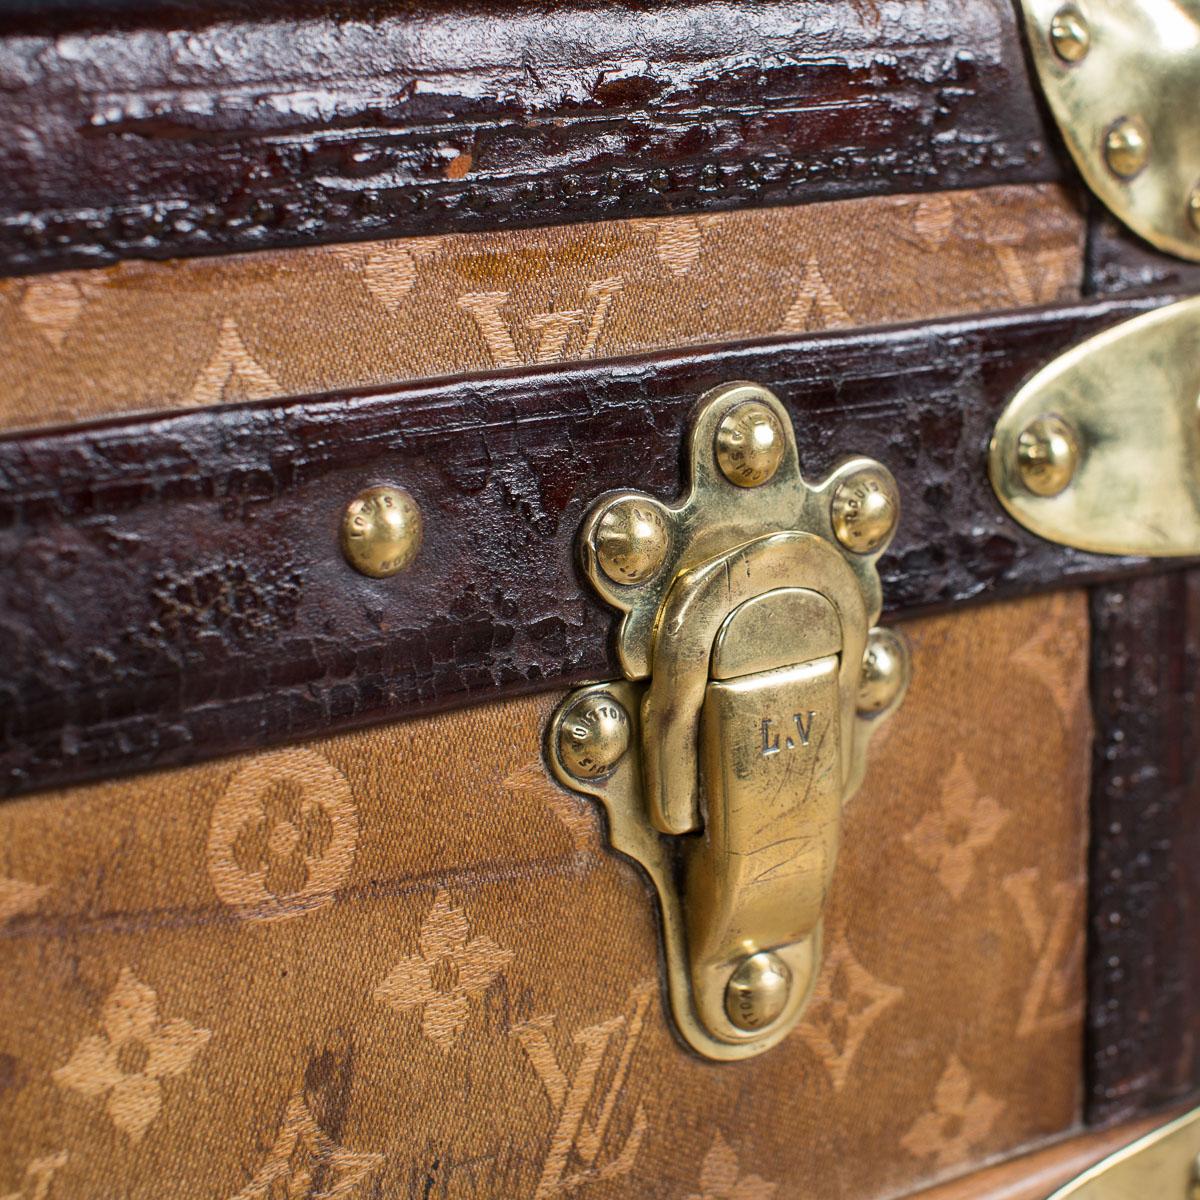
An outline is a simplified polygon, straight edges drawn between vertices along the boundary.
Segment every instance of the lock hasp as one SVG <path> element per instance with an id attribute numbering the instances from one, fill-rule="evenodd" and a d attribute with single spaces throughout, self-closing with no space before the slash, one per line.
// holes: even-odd
<path id="1" fill-rule="evenodd" d="M 626 678 L 581 689 L 566 699 L 551 724 L 547 758 L 559 781 L 606 804 L 612 846 L 636 860 L 654 881 L 660 901 L 672 1014 L 685 1041 L 707 1057 L 726 1061 L 761 1053 L 794 1028 L 815 985 L 821 957 L 822 915 L 837 863 L 843 806 L 858 784 L 869 735 L 903 698 L 908 668 L 905 644 L 895 633 L 871 628 L 882 606 L 876 563 L 894 529 L 900 506 L 891 474 L 870 459 L 849 458 L 818 484 L 803 480 L 790 417 L 775 395 L 752 384 L 734 383 L 707 394 L 694 414 L 689 443 L 691 487 L 674 505 L 636 491 L 613 492 L 598 498 L 580 530 L 583 570 L 602 597 L 623 613 L 616 643 Z M 864 665 L 886 663 L 885 677 L 864 679 Z"/>

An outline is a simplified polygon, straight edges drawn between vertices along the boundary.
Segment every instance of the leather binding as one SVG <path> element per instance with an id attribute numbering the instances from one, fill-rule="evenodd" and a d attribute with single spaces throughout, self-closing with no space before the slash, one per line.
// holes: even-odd
<path id="1" fill-rule="evenodd" d="M 1158 1109 L 1194 1094 L 1200 1077 L 1200 959 L 1200 887 L 1195 864 L 1200 858 L 1200 781 L 1196 776 L 1200 735 L 1196 692 L 1200 652 L 1200 573 L 1191 570 L 1111 583 L 1092 590 L 1091 696 L 1095 730 L 1092 785 L 1088 963 L 1087 1118 L 1091 1123 L 1111 1123 L 1135 1113 Z"/>
<path id="2" fill-rule="evenodd" d="M 1090 223 L 1085 261 L 1084 292 L 1091 295 L 1110 295 L 1172 291 L 1200 291 L 1200 264 L 1188 262 L 1158 251 L 1119 224 L 1114 218 L 1099 211 L 1097 205 Z"/>
<path id="3" fill-rule="evenodd" d="M 28 132 L 0 140 L 0 273 L 13 274 L 113 262 L 395 236 L 808 202 L 860 195 L 1047 181 L 1073 176 L 1058 153 L 1026 72 L 1014 9 L 1004 5 L 914 0 L 882 22 L 875 5 L 749 0 L 732 10 L 716 0 L 695 0 L 663 10 L 565 0 L 532 10 L 517 0 L 401 4 L 384 16 L 366 4 L 236 5 L 207 2 L 193 5 L 131 4 L 11 5 L 0 43 L 0 127 Z"/>
<path id="4" fill-rule="evenodd" d="M 573 541 L 584 509 L 594 495 L 630 483 L 631 448 L 637 447 L 638 483 L 668 499 L 678 490 L 679 435 L 698 396 L 719 383 L 746 377 L 770 386 L 792 409 L 804 471 L 819 477 L 844 453 L 873 455 L 894 471 L 906 506 L 897 538 L 880 565 L 891 617 L 1149 569 L 1143 561 L 1089 555 L 1037 539 L 1003 514 L 986 479 L 985 447 L 997 413 L 1024 377 L 1085 336 L 1167 298 L 1082 303 L 1065 307 L 530 371 L 126 420 L 0 440 L 0 600 L 8 649 L 3 666 L 3 789 L 10 794 L 106 774 L 184 762 L 356 725 L 617 674 L 610 638 L 614 618 L 580 584 Z M 426 550 L 407 573 L 391 580 L 367 580 L 344 564 L 336 534 L 343 505 L 363 487 L 395 483 L 411 491 L 426 517 Z"/>

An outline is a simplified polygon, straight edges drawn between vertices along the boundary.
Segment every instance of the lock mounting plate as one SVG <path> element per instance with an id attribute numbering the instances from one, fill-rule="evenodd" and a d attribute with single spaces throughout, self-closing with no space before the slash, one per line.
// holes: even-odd
<path id="1" fill-rule="evenodd" d="M 613 847 L 638 862 L 655 884 L 661 908 L 668 993 L 677 1028 L 691 1048 L 712 1059 L 734 1060 L 762 1052 L 788 1034 L 811 996 L 821 962 L 822 916 L 838 851 L 842 808 L 862 779 L 868 738 L 902 699 L 908 679 L 908 653 L 899 634 L 873 627 L 882 606 L 876 563 L 893 534 L 900 505 L 891 473 L 870 458 L 848 458 L 817 484 L 802 478 L 790 416 L 771 391 L 738 381 L 704 395 L 693 417 L 689 439 L 690 487 L 673 505 L 633 490 L 598 497 L 580 529 L 582 566 L 599 595 L 624 614 L 616 641 L 625 679 L 583 687 L 569 695 L 552 719 L 546 748 L 551 770 L 564 786 L 603 801 Z"/>

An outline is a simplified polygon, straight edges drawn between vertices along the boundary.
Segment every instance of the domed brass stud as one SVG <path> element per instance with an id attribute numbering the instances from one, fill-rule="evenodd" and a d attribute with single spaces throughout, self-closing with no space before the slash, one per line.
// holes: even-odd
<path id="1" fill-rule="evenodd" d="M 1062 61 L 1071 64 L 1081 61 L 1087 54 L 1090 47 L 1091 32 L 1087 20 L 1075 4 L 1066 4 L 1057 11 L 1050 23 L 1050 43 L 1055 53 Z"/>
<path id="2" fill-rule="evenodd" d="M 667 524 L 660 510 L 652 504 L 632 498 L 615 500 L 607 509 L 596 526 L 594 544 L 598 563 L 605 574 L 616 583 L 631 585 L 645 582 L 657 572 L 665 559 L 670 539 Z"/>
<path id="3" fill-rule="evenodd" d="M 1123 179 L 1131 179 L 1144 169 L 1150 158 L 1150 136 L 1148 128 L 1140 117 L 1121 117 L 1110 126 L 1105 136 L 1104 148 L 1105 160 L 1112 173 Z"/>
<path id="4" fill-rule="evenodd" d="M 387 578 L 407 568 L 418 554 L 422 539 L 422 521 L 419 508 L 409 493 L 397 487 L 378 486 L 364 490 L 345 507 L 341 527 L 341 548 L 348 563 L 362 574 L 375 578 Z"/>
<path id="5" fill-rule="evenodd" d="M 753 488 L 768 482 L 776 473 L 782 460 L 785 444 L 783 429 L 774 411 L 762 402 L 750 400 L 737 405 L 726 414 L 718 428 L 715 441 L 716 458 L 722 472 L 729 481 L 740 487 Z"/>
<path id="6" fill-rule="evenodd" d="M 893 706 L 907 685 L 909 666 L 909 655 L 907 647 L 901 636 L 890 628 L 871 629 L 864 655 L 856 701 L 858 714 L 868 717 L 876 716 Z"/>
<path id="7" fill-rule="evenodd" d="M 591 693 L 583 697 L 562 716 L 558 733 L 558 754 L 569 774 L 580 780 L 593 780 L 608 775 L 620 761 L 630 745 L 630 724 L 628 714 L 622 705 L 611 696 L 603 693 Z"/>
<path id="8" fill-rule="evenodd" d="M 895 483 L 890 474 L 880 467 L 866 467 L 852 473 L 835 488 L 831 504 L 831 521 L 835 535 L 841 544 L 854 553 L 867 554 L 879 549 L 891 535 L 899 517 L 899 497 Z"/>
<path id="9" fill-rule="evenodd" d="M 1023 484 L 1033 494 L 1044 497 L 1059 495 L 1070 483 L 1078 466 L 1079 452 L 1077 440 L 1071 427 L 1058 416 L 1051 414 L 1034 419 L 1019 435 L 1017 443 L 1017 466 Z"/>
<path id="10" fill-rule="evenodd" d="M 777 1020 L 786 1007 L 792 984 L 791 972 L 782 959 L 773 952 L 765 951 L 750 955 L 740 963 L 727 984 L 725 1000 L 726 1013 L 737 1028 L 748 1032 L 762 1029 Z"/>

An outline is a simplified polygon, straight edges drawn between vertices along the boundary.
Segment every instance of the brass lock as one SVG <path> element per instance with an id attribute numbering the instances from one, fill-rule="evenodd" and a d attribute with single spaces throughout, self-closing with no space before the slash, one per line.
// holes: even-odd
<path id="1" fill-rule="evenodd" d="M 891 539 L 900 508 L 896 486 L 888 470 L 868 458 L 849 459 L 818 485 L 802 479 L 791 422 L 775 395 L 752 383 L 733 383 L 708 393 L 697 408 L 690 439 L 691 488 L 673 507 L 638 491 L 608 493 L 595 502 L 579 534 L 583 567 L 598 594 L 624 614 L 616 644 L 625 679 L 583 687 L 568 697 L 551 722 L 547 757 L 560 783 L 605 802 L 612 846 L 638 861 L 656 885 L 662 911 L 669 994 L 676 1024 L 691 1047 L 715 1060 L 748 1057 L 778 1042 L 797 1022 L 816 982 L 821 956 L 821 919 L 839 848 L 842 807 L 860 783 L 869 735 L 901 701 L 909 677 L 907 651 L 897 634 L 872 627 L 881 609 L 881 588 L 875 563 Z"/>

